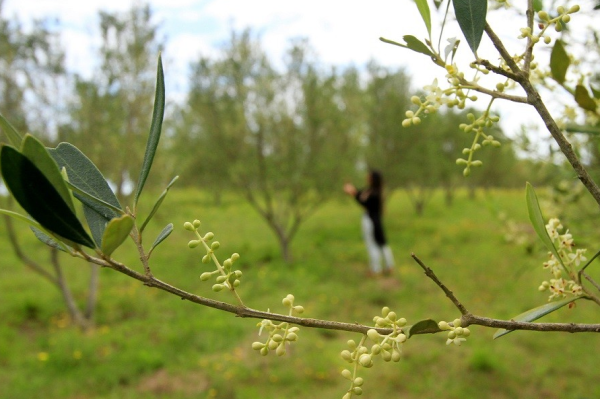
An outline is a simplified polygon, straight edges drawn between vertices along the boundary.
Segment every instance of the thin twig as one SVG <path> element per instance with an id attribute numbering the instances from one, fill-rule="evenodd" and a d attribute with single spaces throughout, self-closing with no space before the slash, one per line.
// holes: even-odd
<path id="1" fill-rule="evenodd" d="M 527 45 L 525 54 L 523 70 L 525 74 L 529 75 L 530 70 L 531 62 L 533 58 L 533 51 L 534 43 L 530 34 L 527 40 Z M 527 3 L 526 18 L 527 16 L 527 25 L 530 30 L 531 34 L 533 34 L 534 14 L 533 4 L 533 0 L 528 0 Z"/>
<path id="2" fill-rule="evenodd" d="M 425 270 L 425 274 L 439 286 L 450 300 L 459 310 L 462 314 L 461 321 L 461 326 L 476 325 L 493 328 L 501 328 L 509 330 L 522 330 L 537 331 L 556 332 L 556 331 L 573 333 L 582 332 L 600 332 L 600 324 L 561 323 L 543 323 L 523 322 L 511 320 L 509 321 L 496 319 L 474 315 L 469 312 L 454 295 L 437 277 L 434 272 L 419 259 L 416 255 L 412 254 L 413 259 Z"/>
<path id="3" fill-rule="evenodd" d="M 518 79 L 517 75 L 510 71 L 508 71 L 497 66 L 493 64 L 489 61 L 484 59 L 480 59 L 475 61 L 474 60 L 474 64 L 483 66 L 487 69 L 497 74 L 516 81 Z"/>
<path id="4" fill-rule="evenodd" d="M 451 291 L 440 281 L 432 270 L 428 267 L 413 253 L 411 255 L 414 260 L 422 267 L 428 277 L 433 281 L 443 290 L 446 295 L 457 308 L 461 312 L 462 316 L 470 313 L 454 295 L 452 291 Z"/>

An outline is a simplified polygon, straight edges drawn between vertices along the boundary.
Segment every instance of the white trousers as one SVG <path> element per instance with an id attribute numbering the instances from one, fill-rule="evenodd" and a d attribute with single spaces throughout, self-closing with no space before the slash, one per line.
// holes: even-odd
<path id="1" fill-rule="evenodd" d="M 394 265 L 393 255 L 389 246 L 387 245 L 381 246 L 375 241 L 374 234 L 374 228 L 373 223 L 369 216 L 365 213 L 362 218 L 362 226 L 363 236 L 368 253 L 370 262 L 370 268 L 373 273 L 380 273 L 382 269 L 381 266 L 381 259 L 383 256 L 384 262 L 385 270 L 391 270 Z"/>

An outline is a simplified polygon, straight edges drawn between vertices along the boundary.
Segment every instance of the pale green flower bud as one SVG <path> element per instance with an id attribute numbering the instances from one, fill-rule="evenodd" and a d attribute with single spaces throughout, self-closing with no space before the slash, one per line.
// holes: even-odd
<path id="1" fill-rule="evenodd" d="M 498 141 L 494 140 L 492 142 L 492 146 L 496 147 L 500 147 L 501 145 L 502 144 Z"/>
<path id="2" fill-rule="evenodd" d="M 279 345 L 279 343 L 273 340 L 270 340 L 268 345 L 268 349 L 271 350 L 275 350 Z"/>
<path id="3" fill-rule="evenodd" d="M 481 147 L 482 146 L 478 143 L 473 146 L 473 150 L 476 151 L 480 149 Z"/>
<path id="4" fill-rule="evenodd" d="M 237 253 L 233 253 L 231 256 L 231 258 L 233 262 L 237 261 L 240 257 L 241 256 Z"/>
<path id="5" fill-rule="evenodd" d="M 275 334 L 272 336 L 272 340 L 279 343 L 283 341 L 283 337 L 279 334 Z"/>
<path id="6" fill-rule="evenodd" d="M 367 335 L 372 341 L 377 342 L 379 341 L 380 336 L 378 332 L 374 329 L 370 329 L 367 331 Z"/>
<path id="7" fill-rule="evenodd" d="M 214 234 L 211 232 L 207 232 L 203 238 L 205 241 L 209 241 L 213 239 L 214 238 Z"/>
<path id="8" fill-rule="evenodd" d="M 557 9 L 558 14 L 564 14 L 565 12 L 565 10 L 563 6 L 558 6 Z"/>
<path id="9" fill-rule="evenodd" d="M 298 337 L 297 334 L 293 333 L 288 333 L 286 336 L 286 340 L 292 342 L 296 341 Z"/>
<path id="10" fill-rule="evenodd" d="M 362 395 L 363 391 L 361 387 L 354 387 L 352 390 L 354 394 L 358 396 Z"/>
<path id="11" fill-rule="evenodd" d="M 299 331 L 299 328 L 294 326 L 294 327 L 289 328 L 288 331 L 288 332 L 293 333 L 295 333 Z"/>
<path id="12" fill-rule="evenodd" d="M 580 11 L 580 7 L 579 5 L 575 5 L 573 6 L 569 9 L 568 13 L 575 13 Z"/>
<path id="13" fill-rule="evenodd" d="M 343 369 L 341 373 L 343 377 L 349 380 L 353 379 L 352 378 L 352 373 L 347 369 Z"/>
<path id="14" fill-rule="evenodd" d="M 456 329 L 456 327 L 460 327 L 461 325 L 461 319 L 458 319 L 458 318 L 453 321 L 453 325 Z"/>
<path id="15" fill-rule="evenodd" d="M 442 330 L 447 330 L 451 329 L 451 328 L 448 323 L 444 321 L 440 321 L 438 324 L 438 327 Z"/>
<path id="16" fill-rule="evenodd" d="M 544 43 L 546 44 L 550 44 L 551 42 L 551 37 L 546 35 L 544 37 Z"/>
<path id="17" fill-rule="evenodd" d="M 287 297 L 282 300 L 282 304 L 287 307 L 291 307 L 292 303 L 292 301 L 288 298 Z"/>
<path id="18" fill-rule="evenodd" d="M 378 344 L 376 344 L 371 347 L 371 353 L 374 355 L 379 355 L 381 352 L 381 346 Z"/>
<path id="19" fill-rule="evenodd" d="M 393 362 L 398 362 L 401 358 L 401 354 L 398 350 L 394 349 L 392 352 L 391 358 Z"/>
<path id="20" fill-rule="evenodd" d="M 382 309 L 382 316 L 385 317 L 387 316 L 390 311 L 390 308 L 386 306 L 385 305 Z"/>
<path id="21" fill-rule="evenodd" d="M 396 325 L 400 326 L 401 327 L 405 325 L 406 325 L 407 321 L 405 318 L 401 318 L 397 320 Z"/>
<path id="22" fill-rule="evenodd" d="M 220 284 L 216 284 L 212 286 L 212 290 L 215 292 L 218 292 L 224 289 L 225 287 L 224 285 Z"/>
<path id="23" fill-rule="evenodd" d="M 367 354 L 362 354 L 359 358 L 359 364 L 364 367 L 367 368 L 373 367 L 372 366 L 373 364 L 371 355 Z"/>
<path id="24" fill-rule="evenodd" d="M 392 358 L 392 354 L 388 351 L 384 350 L 381 352 L 382 358 L 385 362 L 389 362 Z"/>
<path id="25" fill-rule="evenodd" d="M 396 337 L 396 342 L 401 343 L 405 342 L 407 340 L 407 336 L 404 334 L 399 334 L 397 338 Z"/>
<path id="26" fill-rule="evenodd" d="M 206 264 L 210 263 L 211 258 L 210 255 L 206 254 L 208 255 L 204 255 L 202 259 L 202 263 Z"/>
<path id="27" fill-rule="evenodd" d="M 299 306 L 294 306 L 293 310 L 297 313 L 300 314 L 301 314 L 305 311 L 304 310 L 303 306 L 301 306 L 297 305 Z"/>
<path id="28" fill-rule="evenodd" d="M 402 122 L 402 126 L 406 128 L 411 126 L 411 119 L 404 119 Z"/>
<path id="29" fill-rule="evenodd" d="M 216 250 L 220 247 L 220 243 L 217 241 L 216 241 L 211 244 L 211 248 L 212 250 Z"/>
<path id="30" fill-rule="evenodd" d="M 368 349 L 366 347 L 362 346 L 358 348 L 358 351 L 357 351 L 359 355 L 360 355 L 364 354 L 368 352 Z"/>
<path id="31" fill-rule="evenodd" d="M 228 277 L 221 275 L 217 277 L 216 280 L 217 283 L 222 283 L 226 281 Z"/>
<path id="32" fill-rule="evenodd" d="M 505 87 L 503 83 L 497 83 L 496 86 L 497 91 L 502 92 L 504 91 Z"/>
<path id="33" fill-rule="evenodd" d="M 453 339 L 456 338 L 456 334 L 457 335 L 455 331 L 449 331 L 448 336 L 449 339 Z"/>
<path id="34" fill-rule="evenodd" d="M 477 167 L 481 166 L 483 164 L 482 161 L 478 160 L 476 160 L 471 162 L 471 165 Z"/>
<path id="35" fill-rule="evenodd" d="M 276 350 L 276 354 L 277 356 L 281 356 L 285 355 L 286 351 L 285 347 L 285 343 L 281 343 L 277 348 Z"/>
<path id="36" fill-rule="evenodd" d="M 389 312 L 387 316 L 387 319 L 391 321 L 395 321 L 397 316 L 395 312 Z"/>
<path id="37" fill-rule="evenodd" d="M 196 228 L 200 227 L 201 223 L 198 219 L 197 219 L 193 221 L 193 227 Z"/>
<path id="38" fill-rule="evenodd" d="M 188 242 L 188 247 L 194 249 L 192 248 L 196 248 L 200 243 L 200 241 L 198 240 L 192 240 Z"/>
<path id="39" fill-rule="evenodd" d="M 351 399 L 352 395 L 350 392 L 348 392 L 341 398 L 344 399 Z"/>
<path id="40" fill-rule="evenodd" d="M 570 22 L 570 18 L 571 19 L 570 15 L 563 15 L 562 18 L 561 18 L 564 23 L 566 23 Z"/>
<path id="41" fill-rule="evenodd" d="M 212 273 L 208 272 L 204 272 L 206 273 L 202 273 L 200 277 L 201 281 L 207 281 L 212 275 Z"/>
<path id="42" fill-rule="evenodd" d="M 468 177 L 470 174 L 471 173 L 470 168 L 469 169 L 468 167 L 463 170 L 463 175 L 464 177 Z"/>
<path id="43" fill-rule="evenodd" d="M 234 287 L 238 287 L 241 283 L 239 279 L 235 279 L 233 283 L 233 285 Z"/>
<path id="44" fill-rule="evenodd" d="M 364 383 L 364 381 L 362 377 L 358 377 L 354 379 L 353 384 L 356 386 L 362 386 Z"/>
<path id="45" fill-rule="evenodd" d="M 357 346 L 355 341 L 353 340 L 349 340 L 348 339 L 347 344 L 352 350 L 356 349 L 356 345 Z"/>
<path id="46" fill-rule="evenodd" d="M 459 165 L 466 165 L 468 163 L 467 160 L 459 158 L 459 159 L 456 160 L 456 164 Z"/>
<path id="47" fill-rule="evenodd" d="M 377 318 L 376 322 L 374 323 L 379 327 L 383 327 L 387 325 L 387 323 L 386 319 L 381 318 Z"/>
<path id="48" fill-rule="evenodd" d="M 266 347 L 262 347 L 264 348 L 260 349 L 260 354 L 263 356 L 267 356 L 269 351 L 270 350 Z"/>
<path id="49" fill-rule="evenodd" d="M 457 327 L 455 330 L 456 334 L 458 335 L 462 335 L 464 330 L 463 329 L 462 327 Z"/>
<path id="50" fill-rule="evenodd" d="M 408 118 L 412 118 L 414 116 L 414 112 L 410 110 L 409 110 L 405 112 L 405 116 Z"/>
<path id="51" fill-rule="evenodd" d="M 538 17 L 542 20 L 546 21 L 549 20 L 549 16 L 547 12 L 542 10 L 538 12 Z"/>
<path id="52" fill-rule="evenodd" d="M 184 225 L 184 229 L 188 230 L 189 231 L 194 231 L 194 226 L 189 222 L 185 222 Z"/>
<path id="53" fill-rule="evenodd" d="M 418 117 L 413 117 L 412 119 L 412 123 L 415 125 L 417 125 L 421 123 L 421 119 Z"/>
<path id="54" fill-rule="evenodd" d="M 556 32 L 561 32 L 562 30 L 562 25 L 560 23 L 556 23 L 554 26 Z"/>
<path id="55" fill-rule="evenodd" d="M 239 278 L 243 275 L 242 271 L 238 270 L 237 269 L 234 273 L 235 277 Z"/>
<path id="56" fill-rule="evenodd" d="M 231 259 L 226 259 L 223 263 L 223 267 L 227 268 L 227 269 L 231 268 L 232 264 L 232 263 Z"/>
<path id="57" fill-rule="evenodd" d="M 411 99 L 410 99 L 413 104 L 417 105 L 421 105 L 421 99 L 417 96 L 412 96 Z"/>
<path id="58" fill-rule="evenodd" d="M 255 350 L 259 350 L 265 347 L 265 346 L 266 345 L 261 342 L 253 342 L 252 345 L 252 349 Z"/>
<path id="59" fill-rule="evenodd" d="M 341 357 L 348 362 L 352 362 L 352 357 L 351 352 L 347 350 L 343 350 L 341 353 Z"/>
<path id="60" fill-rule="evenodd" d="M 462 334 L 465 338 L 466 337 L 470 336 L 470 330 L 467 328 L 463 328 L 463 330 Z"/>

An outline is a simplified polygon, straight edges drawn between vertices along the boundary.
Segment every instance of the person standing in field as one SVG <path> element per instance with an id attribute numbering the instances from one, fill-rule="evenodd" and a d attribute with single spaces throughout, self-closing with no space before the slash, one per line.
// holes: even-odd
<path id="1" fill-rule="evenodd" d="M 384 205 L 383 190 L 383 179 L 381 173 L 376 170 L 370 170 L 367 176 L 367 182 L 368 186 L 365 189 L 359 190 L 349 182 L 344 185 L 344 191 L 349 195 L 353 196 L 356 200 L 366 211 L 362 218 L 362 226 L 363 236 L 369 256 L 370 264 L 370 275 L 377 275 L 382 272 L 381 261 L 383 257 L 384 265 L 383 274 L 390 274 L 394 265 L 394 259 L 390 248 L 387 244 L 382 221 Z"/>

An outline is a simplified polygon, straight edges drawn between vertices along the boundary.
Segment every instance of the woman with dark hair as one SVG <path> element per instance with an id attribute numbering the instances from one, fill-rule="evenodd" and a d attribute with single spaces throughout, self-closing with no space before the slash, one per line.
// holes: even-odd
<path id="1" fill-rule="evenodd" d="M 382 256 L 384 260 L 384 268 L 383 273 L 387 274 L 391 273 L 394 263 L 393 256 L 391 250 L 387 244 L 382 222 L 383 208 L 383 179 L 381 173 L 376 170 L 371 170 L 367 176 L 367 188 L 360 190 L 356 189 L 352 184 L 348 183 L 344 184 L 344 191 L 355 198 L 360 205 L 364 207 L 366 211 L 362 219 L 362 225 L 363 235 L 369 256 L 370 262 L 370 270 L 371 274 L 378 274 L 382 272 L 381 263 Z"/>

